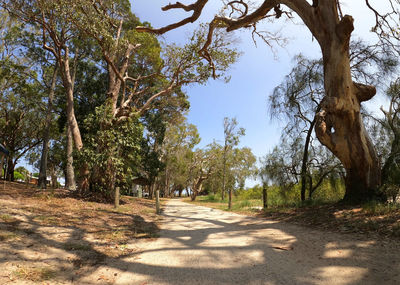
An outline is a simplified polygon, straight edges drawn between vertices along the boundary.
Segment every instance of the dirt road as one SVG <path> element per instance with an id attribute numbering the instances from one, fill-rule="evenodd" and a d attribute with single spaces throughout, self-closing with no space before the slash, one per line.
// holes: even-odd
<path id="1" fill-rule="evenodd" d="M 154 242 L 143 243 L 140 251 L 119 265 L 126 269 L 114 282 L 121 284 L 286 284 L 400 284 L 400 246 L 386 241 L 381 241 L 360 237 L 319 231 L 293 225 L 258 219 L 198 206 L 190 205 L 177 200 L 171 200 L 165 210 L 160 239 Z"/>
<path id="2" fill-rule="evenodd" d="M 359 236 L 320 231 L 280 222 L 259 219 L 187 204 L 177 200 L 170 200 L 163 213 L 159 238 L 132 238 L 124 242 L 118 242 L 117 236 L 109 236 L 106 241 L 95 237 L 108 228 L 115 229 L 112 234 L 120 234 L 115 224 L 118 220 L 121 229 L 123 221 L 140 222 L 146 227 L 153 224 L 121 210 L 116 212 L 106 208 L 95 213 L 107 213 L 102 216 L 92 216 L 99 204 L 90 204 L 93 209 L 82 209 L 77 212 L 70 209 L 56 215 L 41 207 L 35 208 L 30 200 L 0 199 L 0 213 L 3 229 L 0 233 L 0 284 L 105 284 L 142 285 L 169 284 L 173 285 L 220 284 L 285 284 L 400 284 L 400 243 Z M 89 228 L 88 223 L 94 223 Z"/>

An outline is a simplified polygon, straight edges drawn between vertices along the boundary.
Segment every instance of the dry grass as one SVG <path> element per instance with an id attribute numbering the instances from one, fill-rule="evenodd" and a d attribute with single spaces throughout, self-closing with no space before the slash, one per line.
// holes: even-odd
<path id="1" fill-rule="evenodd" d="M 113 205 L 97 202 L 79 199 L 70 195 L 68 191 L 60 189 L 56 190 L 42 191 L 20 183 L 7 183 L 6 188 L 0 183 L 0 254 L 5 257 L 3 264 L 9 264 L 0 269 L 0 285 L 3 281 L 1 275 L 13 280 L 25 280 L 39 283 L 48 280 L 53 280 L 65 275 L 67 271 L 75 276 L 85 273 L 87 269 L 98 266 L 107 258 L 118 259 L 133 253 L 138 239 L 151 239 L 157 237 L 159 229 L 157 224 L 159 216 L 155 214 L 155 208 L 154 201 L 143 199 L 122 196 L 121 205 L 118 209 L 114 209 Z M 54 250 L 63 252 L 62 256 L 58 255 L 50 267 L 47 263 Z M 26 254 L 33 257 L 27 260 Z"/>
<path id="2" fill-rule="evenodd" d="M 351 232 L 365 234 L 376 234 L 392 238 L 400 238 L 400 211 L 397 207 L 383 213 L 370 211 L 368 205 L 358 206 L 346 206 L 337 204 L 335 205 L 309 206 L 300 208 L 270 209 L 260 213 L 261 216 L 278 220 L 282 220 L 308 226 L 342 232 Z M 380 207 L 386 207 L 384 204 Z"/>
<path id="3" fill-rule="evenodd" d="M 10 278 L 10 280 L 14 281 L 15 279 L 28 281 L 39 282 L 53 279 L 56 275 L 56 272 L 47 267 L 38 268 L 32 267 L 19 266 L 19 268 L 12 272 Z"/>

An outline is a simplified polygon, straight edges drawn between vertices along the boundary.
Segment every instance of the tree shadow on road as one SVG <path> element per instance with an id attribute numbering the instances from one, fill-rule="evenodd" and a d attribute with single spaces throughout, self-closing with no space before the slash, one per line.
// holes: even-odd
<path id="1" fill-rule="evenodd" d="M 108 242 L 105 246 L 103 237 L 96 239 L 96 225 L 87 226 L 94 220 L 90 213 L 82 213 L 78 220 L 67 224 L 57 224 L 58 219 L 50 220 L 50 213 L 41 212 L 11 211 L 10 220 L 0 223 L 0 230 L 17 233 L 20 237 L 3 240 L 0 249 L 0 264 L 15 268 L 31 265 L 38 267 L 48 267 L 56 273 L 53 281 L 63 283 L 74 282 L 78 284 L 247 284 L 400 284 L 400 264 L 398 243 L 389 244 L 359 236 L 319 231 L 285 223 L 238 215 L 182 203 L 174 202 L 169 205 L 163 214 L 165 228 L 160 232 L 161 238 L 157 240 L 150 237 L 149 242 L 141 242 L 138 246 L 136 237 L 132 235 L 122 242 Z M 115 218 L 134 223 L 140 222 L 150 227 L 155 225 L 144 220 L 139 216 L 113 212 Z M 109 219 L 103 220 L 99 216 L 98 227 L 115 227 Z M 14 282 L 0 270 L 0 282 Z M 114 251 L 118 254 L 109 254 Z"/>

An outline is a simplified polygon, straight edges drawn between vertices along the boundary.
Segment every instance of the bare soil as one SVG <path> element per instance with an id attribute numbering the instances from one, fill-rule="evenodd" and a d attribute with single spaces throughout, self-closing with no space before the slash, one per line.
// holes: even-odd
<path id="1" fill-rule="evenodd" d="M 164 210 L 160 238 L 144 247 L 141 252 L 137 252 L 137 261 L 117 280 L 118 284 L 240 284 L 269 284 L 273 285 L 304 284 L 333 285 L 400 284 L 400 242 L 386 239 L 382 240 L 359 234 L 346 234 L 314 229 L 285 222 L 242 215 L 186 203 L 179 200 L 170 200 Z"/>
<path id="2" fill-rule="evenodd" d="M 5 188 L 1 180 L 0 190 L 0 284 L 37 284 L 112 284 L 118 276 L 118 270 L 112 270 L 112 266 L 103 274 L 95 274 L 96 270 L 105 264 L 111 264 L 117 260 L 131 255 L 138 250 L 137 245 L 141 239 L 154 240 L 158 235 L 159 230 L 153 202 L 148 200 L 122 196 L 121 207 L 114 209 L 112 205 L 74 198 L 70 192 L 62 189 L 52 190 L 39 190 L 25 184 L 6 182 Z"/>

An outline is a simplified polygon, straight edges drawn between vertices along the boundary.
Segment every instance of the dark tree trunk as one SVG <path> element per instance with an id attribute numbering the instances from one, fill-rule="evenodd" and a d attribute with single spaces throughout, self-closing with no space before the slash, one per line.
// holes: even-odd
<path id="1" fill-rule="evenodd" d="M 46 117 L 46 122 L 43 139 L 43 145 L 40 164 L 40 168 L 38 184 L 38 188 L 46 189 L 47 185 L 47 163 L 49 147 L 50 131 L 50 127 L 52 120 L 53 103 L 55 91 L 56 84 L 57 74 L 58 69 L 56 64 L 54 68 L 53 75 L 50 88 L 48 101 L 48 105 Z"/>
<path id="2" fill-rule="evenodd" d="M 14 174 L 15 164 L 11 157 L 9 157 L 7 163 L 7 173 L 6 180 L 10 181 L 14 181 Z"/>
<path id="3" fill-rule="evenodd" d="M 306 194 L 307 174 L 307 166 L 308 162 L 309 146 L 313 129 L 316 122 L 316 118 L 314 117 L 313 121 L 311 123 L 307 132 L 304 148 L 302 161 L 301 176 L 301 201 L 304 202 L 306 198 Z"/>
<path id="4" fill-rule="evenodd" d="M 178 196 L 181 197 L 182 195 L 182 193 L 184 189 L 182 185 L 178 185 L 175 190 L 176 191 L 178 191 Z"/>
<path id="5" fill-rule="evenodd" d="M 262 192 L 263 196 L 263 207 L 265 210 L 268 206 L 268 200 L 267 191 L 267 187 L 264 183 Z"/>
<path id="6" fill-rule="evenodd" d="M 49 131 L 47 127 L 43 138 L 43 144 L 41 157 L 40 166 L 39 177 L 38 184 L 38 188 L 42 189 L 46 189 L 47 187 L 47 160 L 49 145 Z"/>
<path id="7" fill-rule="evenodd" d="M 153 182 L 148 186 L 149 192 L 149 199 L 151 199 L 151 201 L 154 197 L 154 193 L 155 183 Z"/>
<path id="8" fill-rule="evenodd" d="M 197 191 L 196 191 L 192 189 L 191 200 L 191 201 L 195 201 L 197 197 L 198 194 Z"/>

